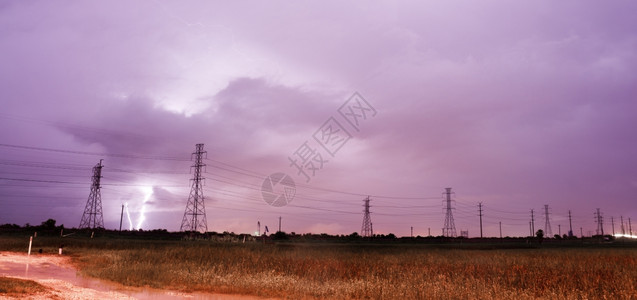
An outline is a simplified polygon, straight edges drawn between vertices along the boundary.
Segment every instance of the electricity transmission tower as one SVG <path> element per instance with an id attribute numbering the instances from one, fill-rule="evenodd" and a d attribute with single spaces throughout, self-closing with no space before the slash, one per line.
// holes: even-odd
<path id="1" fill-rule="evenodd" d="M 534 224 L 534 211 L 535 210 L 531 209 L 531 219 L 530 226 L 531 232 L 530 236 L 534 236 L 535 235 Z"/>
<path id="2" fill-rule="evenodd" d="M 620 216 L 621 224 L 621 229 L 622 235 L 625 235 L 625 229 L 623 220 L 623 216 Z"/>
<path id="3" fill-rule="evenodd" d="M 451 200 L 451 188 L 445 188 L 446 190 L 445 195 L 446 193 L 446 212 L 445 221 L 443 229 L 443 236 L 448 237 L 456 237 L 456 230 L 454 222 L 452 213 Z"/>
<path id="4" fill-rule="evenodd" d="M 569 223 L 569 231 L 568 235 L 569 237 L 573 237 L 572 222 L 571 212 L 569 209 L 568 213 Z"/>
<path id="5" fill-rule="evenodd" d="M 370 214 L 369 208 L 370 206 L 369 204 L 370 200 L 369 195 L 367 198 L 363 200 L 364 202 L 364 216 L 362 224 L 361 232 L 361 236 L 364 237 L 372 237 L 373 235 L 373 231 Z"/>
<path id="6" fill-rule="evenodd" d="M 483 238 L 483 234 L 482 219 L 483 214 L 481 213 L 483 212 L 482 207 L 482 203 L 480 202 L 478 206 L 479 208 L 480 227 L 480 238 Z"/>
<path id="7" fill-rule="evenodd" d="M 548 205 L 544 205 L 545 211 L 545 233 L 547 237 L 552 237 L 552 231 L 550 223 L 549 214 L 549 207 Z"/>
<path id="8" fill-rule="evenodd" d="M 597 235 L 604 235 L 603 222 L 603 218 L 599 208 L 596 209 L 595 217 L 597 224 L 597 229 L 596 231 Z"/>
<path id="9" fill-rule="evenodd" d="M 181 225 L 180 231 L 199 231 L 203 233 L 208 232 L 204 201 L 203 188 L 203 183 L 204 179 L 202 176 L 202 168 L 206 166 L 202 161 L 207 152 L 203 150 L 204 144 L 196 144 L 196 150 L 192 154 L 195 158 L 195 162 L 193 166 L 194 170 L 194 175 L 192 180 L 191 189 Z"/>
<path id="10" fill-rule="evenodd" d="M 92 182 L 88 199 L 81 220 L 79 227 L 80 229 L 85 228 L 95 229 L 100 228 L 104 228 L 103 220 L 103 216 L 100 187 L 101 171 L 103 166 L 102 163 L 103 159 L 100 159 L 100 162 L 93 167 L 93 171 Z"/>

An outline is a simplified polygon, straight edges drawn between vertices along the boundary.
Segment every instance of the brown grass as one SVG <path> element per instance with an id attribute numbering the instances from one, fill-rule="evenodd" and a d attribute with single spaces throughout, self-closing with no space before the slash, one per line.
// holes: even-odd
<path id="1" fill-rule="evenodd" d="M 410 299 L 484 299 L 500 298 L 535 299 L 539 298 L 582 299 L 637 299 L 637 252 L 633 249 L 517 249 L 483 250 L 438 249 L 409 245 L 384 246 L 362 245 L 280 245 L 192 243 L 187 242 L 153 245 L 141 248 L 80 251 L 74 260 L 84 274 L 133 286 L 143 286 L 190 291 L 247 294 L 271 297 L 303 298 Z"/>
<path id="2" fill-rule="evenodd" d="M 48 289 L 35 281 L 15 278 L 9 277 L 0 277 L 0 295 L 4 296 L 15 297 L 23 297 L 28 295 L 32 295 L 46 292 Z"/>

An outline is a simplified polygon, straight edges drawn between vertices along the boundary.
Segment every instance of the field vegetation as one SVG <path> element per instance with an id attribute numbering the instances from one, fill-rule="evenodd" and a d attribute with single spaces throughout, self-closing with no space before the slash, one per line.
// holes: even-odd
<path id="1" fill-rule="evenodd" d="M 29 295 L 39 294 L 47 291 L 47 288 L 34 281 L 30 280 L 26 280 L 17 278 L 7 277 L 0 277 L 0 295 L 5 296 L 17 298 L 24 298 Z"/>
<path id="2" fill-rule="evenodd" d="M 525 244 L 500 246 L 496 244 L 470 244 L 348 243 L 319 242 L 243 243 L 226 243 L 201 240 L 187 241 L 126 239 L 102 237 L 93 238 L 76 236 L 67 238 L 41 237 L 34 240 L 34 247 L 44 249 L 43 253 L 56 253 L 60 243 L 66 244 L 64 250 L 83 274 L 132 286 L 146 286 L 172 290 L 242 294 L 295 299 L 325 298 L 330 299 L 490 299 L 494 298 L 519 299 L 637 299 L 637 250 L 634 245 L 619 243 L 598 245 L 572 244 L 542 246 Z M 25 251 L 25 238 L 0 237 L 0 250 Z"/>

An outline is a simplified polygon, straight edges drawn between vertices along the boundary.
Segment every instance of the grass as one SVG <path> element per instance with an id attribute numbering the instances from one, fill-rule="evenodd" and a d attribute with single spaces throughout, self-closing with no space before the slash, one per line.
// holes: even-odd
<path id="1" fill-rule="evenodd" d="M 472 246 L 460 246 L 456 247 L 407 244 L 394 245 L 297 243 L 283 244 L 239 244 L 198 241 L 152 241 L 97 239 L 68 239 L 65 251 L 84 274 L 133 286 L 143 286 L 188 291 L 246 294 L 268 297 L 341 299 L 345 298 L 366 299 L 490 299 L 494 298 L 545 299 L 637 299 L 637 252 L 636 248 L 605 245 L 590 247 L 565 247 L 477 250 Z M 39 247 L 51 252 L 57 251 L 57 246 L 47 247 L 45 240 Z"/>
<path id="2" fill-rule="evenodd" d="M 8 277 L 0 277 L 0 295 L 12 297 L 23 297 L 27 295 L 32 295 L 46 292 L 47 288 L 34 281 Z"/>

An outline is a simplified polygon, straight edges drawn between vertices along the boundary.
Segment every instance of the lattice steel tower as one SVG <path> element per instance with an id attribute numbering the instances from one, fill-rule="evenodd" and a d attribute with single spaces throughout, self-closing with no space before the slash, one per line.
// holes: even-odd
<path id="1" fill-rule="evenodd" d="M 549 213 L 549 209 L 548 205 L 544 205 L 545 211 L 545 236 L 550 237 L 552 237 L 552 231 L 550 223 Z"/>
<path id="2" fill-rule="evenodd" d="M 446 193 L 446 212 L 445 221 L 443 229 L 443 236 L 448 237 L 456 237 L 456 230 L 452 213 L 451 200 L 451 189 L 453 188 L 445 188 L 446 190 L 445 195 Z"/>
<path id="3" fill-rule="evenodd" d="M 104 228 L 103 220 L 103 216 L 100 187 L 101 171 L 103 166 L 101 158 L 99 163 L 93 167 L 93 171 L 92 182 L 88 199 L 81 220 L 79 227 L 80 229 L 85 228 L 93 229 Z"/>
<path id="4" fill-rule="evenodd" d="M 199 231 L 203 233 L 208 231 L 204 201 L 203 188 L 203 183 L 204 179 L 202 176 L 202 170 L 205 165 L 202 161 L 207 152 L 203 150 L 204 144 L 196 144 L 196 150 L 191 154 L 195 157 L 195 162 L 193 166 L 194 170 L 194 174 L 193 179 L 191 179 L 192 184 L 190 193 L 182 221 L 180 231 Z"/>
<path id="5" fill-rule="evenodd" d="M 595 217 L 597 225 L 597 232 L 596 230 L 597 235 L 604 235 L 603 222 L 603 217 L 600 211 L 600 208 L 597 208 L 596 211 Z"/>
<path id="6" fill-rule="evenodd" d="M 367 198 L 363 200 L 364 202 L 364 216 L 361 231 L 361 236 L 366 237 L 372 237 L 373 235 L 373 229 L 371 221 L 369 206 L 370 207 L 369 203 L 370 201 L 369 195 Z"/>

